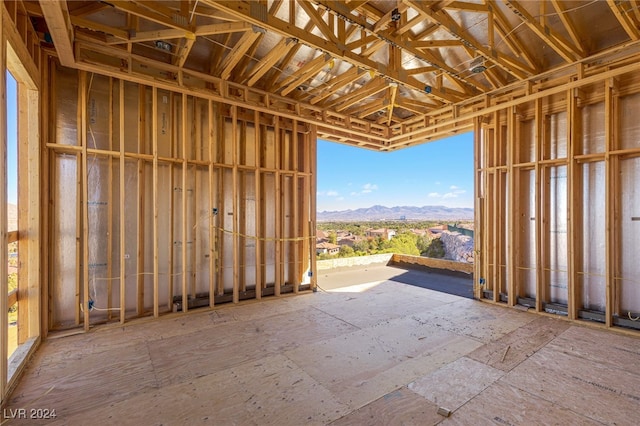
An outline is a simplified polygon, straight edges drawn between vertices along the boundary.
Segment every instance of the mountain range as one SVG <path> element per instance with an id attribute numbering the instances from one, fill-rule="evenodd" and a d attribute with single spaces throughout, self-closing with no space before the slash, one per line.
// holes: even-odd
<path id="1" fill-rule="evenodd" d="M 366 221 L 391 220 L 473 220 L 474 216 L 474 212 L 472 208 L 454 208 L 443 206 L 425 206 L 421 207 L 411 206 L 402 206 L 388 207 L 379 205 L 375 205 L 371 207 L 352 210 L 334 211 L 325 211 L 317 212 L 317 222 L 328 222 L 332 221 L 343 222 Z"/>

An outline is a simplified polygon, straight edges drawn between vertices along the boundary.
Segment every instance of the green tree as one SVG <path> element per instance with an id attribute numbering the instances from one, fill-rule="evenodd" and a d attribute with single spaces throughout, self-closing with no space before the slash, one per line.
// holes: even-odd
<path id="1" fill-rule="evenodd" d="M 440 238 L 434 238 L 427 249 L 423 254 L 424 256 L 434 258 L 443 258 L 445 255 L 444 246 Z"/>
<path id="2" fill-rule="evenodd" d="M 353 248 L 347 245 L 343 245 L 342 247 L 341 245 L 340 251 L 338 255 L 340 257 L 351 257 L 355 256 L 355 253 Z"/>
<path id="3" fill-rule="evenodd" d="M 332 244 L 337 244 L 337 234 L 335 231 L 331 231 L 328 236 L 328 241 Z"/>

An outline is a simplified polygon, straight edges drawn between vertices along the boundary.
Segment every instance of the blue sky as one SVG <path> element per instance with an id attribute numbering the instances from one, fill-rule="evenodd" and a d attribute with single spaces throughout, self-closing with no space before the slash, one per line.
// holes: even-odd
<path id="1" fill-rule="evenodd" d="M 473 133 L 467 133 L 434 142 L 390 152 L 380 152 L 319 140 L 317 156 L 317 211 L 330 211 L 363 208 L 375 205 L 394 206 L 410 206 L 443 205 L 449 207 L 473 207 Z"/>
<path id="2" fill-rule="evenodd" d="M 6 75 L 7 97 L 7 135 L 8 139 L 7 148 L 7 178 L 8 186 L 7 191 L 8 202 L 12 204 L 17 204 L 17 118 L 17 90 L 16 82 L 12 75 L 7 70 Z"/>

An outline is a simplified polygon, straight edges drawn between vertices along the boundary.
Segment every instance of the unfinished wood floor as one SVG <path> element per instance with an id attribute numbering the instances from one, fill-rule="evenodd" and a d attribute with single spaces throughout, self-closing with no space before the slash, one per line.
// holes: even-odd
<path id="1" fill-rule="evenodd" d="M 565 321 L 495 306 L 390 281 L 378 282 L 236 306 L 228 305 L 209 311 L 95 331 L 91 333 L 49 340 L 40 349 L 5 409 L 31 408 L 56 409 L 57 419 L 52 424 L 90 424 L 179 425 L 208 423 L 226 425 L 287 425 L 320 424 L 346 425 L 513 424 L 638 424 L 640 409 L 640 339 L 569 324 Z M 436 413 L 440 406 L 453 411 L 448 419 Z M 8 424 L 35 424 L 31 419 Z"/>

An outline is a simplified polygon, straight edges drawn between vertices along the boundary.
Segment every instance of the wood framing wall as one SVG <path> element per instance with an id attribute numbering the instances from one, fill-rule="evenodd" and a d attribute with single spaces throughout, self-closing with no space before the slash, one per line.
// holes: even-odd
<path id="1" fill-rule="evenodd" d="M 40 133 L 40 68 L 41 54 L 38 37 L 31 26 L 23 2 L 3 2 L 0 8 L 0 206 L 0 245 L 4 247 L 0 253 L 0 328 L 0 398 L 3 402 L 15 384 L 30 355 L 36 350 L 40 341 L 41 283 L 45 278 L 41 273 L 41 250 Z M 16 141 L 18 182 L 9 182 L 12 187 L 17 187 L 18 216 L 17 230 L 8 229 L 8 155 L 7 116 L 15 117 L 17 132 Z M 7 245 L 13 241 L 18 242 L 17 289 L 8 294 L 8 270 Z M 8 70 L 17 83 L 17 98 L 8 103 L 7 97 L 6 74 Z M 8 325 L 7 311 L 12 306 L 17 308 L 17 323 Z M 11 332 L 17 345 L 12 354 L 8 353 L 8 336 Z M 8 111 L 8 105 L 17 105 L 17 111 Z"/>
<path id="2" fill-rule="evenodd" d="M 48 110 L 50 126 L 46 144 L 49 155 L 50 228 L 48 329 L 62 329 L 141 317 L 232 301 L 298 291 L 312 287 L 315 226 L 315 131 L 311 125 L 253 110 L 103 75 L 61 67 L 55 58 L 48 59 L 46 77 L 50 91 Z"/>
<path id="3" fill-rule="evenodd" d="M 478 229 L 476 267 L 476 296 L 486 300 L 527 306 L 537 311 L 600 322 L 610 326 L 637 327 L 635 322 L 640 315 L 640 263 L 636 252 L 640 234 L 640 123 L 636 117 L 640 107 L 640 76 L 635 72 L 607 76 L 606 69 L 601 79 L 578 87 L 568 84 L 565 91 L 546 96 L 530 96 L 530 100 L 500 109 L 476 119 L 476 224 Z"/>

